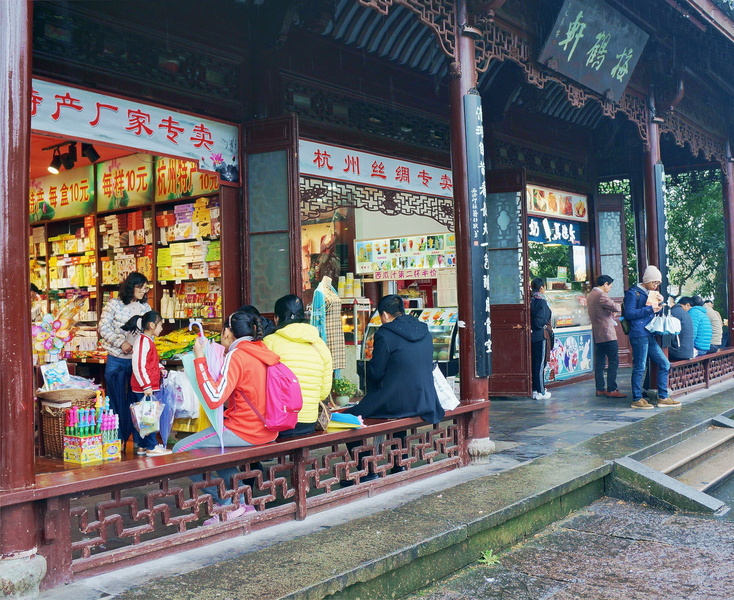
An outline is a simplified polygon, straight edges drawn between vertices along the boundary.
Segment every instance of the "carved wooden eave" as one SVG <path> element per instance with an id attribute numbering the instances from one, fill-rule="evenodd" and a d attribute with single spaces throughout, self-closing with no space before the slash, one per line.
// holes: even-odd
<path id="1" fill-rule="evenodd" d="M 727 151 L 726 140 L 704 131 L 701 127 L 678 112 L 671 112 L 666 114 L 660 126 L 660 132 L 670 134 L 678 146 L 684 147 L 687 143 L 694 158 L 700 153 L 709 161 L 714 161 L 722 164 L 722 168 L 726 161 Z"/>
<path id="2" fill-rule="evenodd" d="M 729 14 L 720 8 L 714 0 L 684 0 L 690 6 L 696 17 L 728 38 L 734 44 L 734 22 Z"/>
<path id="3" fill-rule="evenodd" d="M 471 5 L 482 7 L 487 11 L 474 15 L 473 25 L 483 33 L 476 41 L 476 68 L 481 73 L 485 72 L 493 60 L 511 61 L 520 66 L 528 83 L 542 89 L 550 82 L 555 82 L 565 90 L 569 103 L 576 108 L 581 108 L 590 100 L 598 102 L 605 117 L 614 118 L 619 111 L 635 124 L 644 147 L 649 149 L 649 139 L 646 100 L 644 96 L 628 89 L 617 103 L 575 83 L 561 75 L 545 68 L 532 59 L 533 54 L 531 46 L 524 33 L 496 22 L 493 8 L 502 4 L 476 2 Z M 450 4 L 440 0 L 358 0 L 361 5 L 372 8 L 387 17 L 391 7 L 400 5 L 407 8 L 416 14 L 420 21 L 434 32 L 444 53 L 451 61 L 455 61 L 455 32 L 456 18 Z"/>

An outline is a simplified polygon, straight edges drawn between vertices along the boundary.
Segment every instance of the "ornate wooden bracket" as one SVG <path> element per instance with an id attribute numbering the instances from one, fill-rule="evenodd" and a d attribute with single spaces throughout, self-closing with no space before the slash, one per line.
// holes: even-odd
<path id="1" fill-rule="evenodd" d="M 481 73 L 486 72 L 493 60 L 510 60 L 522 68 L 527 82 L 541 89 L 550 82 L 555 82 L 564 88 L 570 104 L 577 108 L 583 107 L 589 99 L 599 103 L 605 116 L 612 118 L 620 111 L 637 125 L 638 132 L 645 148 L 649 147 L 648 120 L 645 97 L 628 92 L 616 103 L 574 84 L 569 80 L 546 69 L 531 59 L 532 54 L 529 42 L 517 33 L 500 27 L 494 20 L 494 11 L 503 5 L 505 0 L 469 0 L 474 17 L 473 25 L 480 29 L 482 36 L 476 40 L 476 68 Z M 414 12 L 422 23 L 431 28 L 438 39 L 442 50 L 451 61 L 450 70 L 454 75 L 455 39 L 455 15 L 450 3 L 440 0 L 358 0 L 361 5 L 372 8 L 386 16 L 392 6 L 401 5 Z"/>

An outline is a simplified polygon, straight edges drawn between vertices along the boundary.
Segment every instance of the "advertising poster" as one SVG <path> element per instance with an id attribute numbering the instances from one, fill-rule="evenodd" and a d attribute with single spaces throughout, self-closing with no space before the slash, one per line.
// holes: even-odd
<path id="1" fill-rule="evenodd" d="M 591 330 L 565 332 L 561 329 L 554 329 L 555 341 L 547 366 L 546 381 L 554 381 L 566 379 L 593 371 L 593 346 Z"/>
<path id="2" fill-rule="evenodd" d="M 357 274 L 386 272 L 390 271 L 424 269 L 433 270 L 456 266 L 455 233 L 441 233 L 424 235 L 359 241 L 355 241 L 356 269 Z"/>
<path id="3" fill-rule="evenodd" d="M 156 181 L 155 190 L 155 202 L 202 195 L 217 191 L 221 185 L 218 173 L 203 172 L 198 171 L 196 163 L 189 161 L 165 157 L 157 157 L 155 168 Z"/>
<path id="4" fill-rule="evenodd" d="M 38 178 L 30 180 L 29 195 L 30 223 L 88 215 L 94 211 L 95 205 L 94 174 L 92 165 L 86 167 L 76 168 L 69 171 L 62 171 L 58 174 Z"/>
<path id="5" fill-rule="evenodd" d="M 97 211 L 105 211 L 146 205 L 152 201 L 154 188 L 153 177 L 154 156 L 146 154 L 135 154 L 95 164 L 97 175 Z"/>
<path id="6" fill-rule="evenodd" d="M 527 185 L 527 205 L 528 214 L 551 217 L 559 217 L 565 220 L 588 221 L 588 200 L 586 196 L 558 190 L 530 185 Z"/>

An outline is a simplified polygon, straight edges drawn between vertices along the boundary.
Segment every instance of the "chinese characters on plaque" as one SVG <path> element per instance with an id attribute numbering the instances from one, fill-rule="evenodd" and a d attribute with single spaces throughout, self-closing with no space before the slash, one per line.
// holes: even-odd
<path id="1" fill-rule="evenodd" d="M 299 170 L 301 174 L 337 181 L 361 184 L 373 187 L 399 190 L 439 197 L 453 197 L 453 182 L 450 170 L 418 163 L 310 140 L 299 139 Z"/>
<path id="2" fill-rule="evenodd" d="M 477 94 L 465 94 L 464 101 L 467 165 L 467 179 L 469 195 L 471 281 L 473 305 L 473 324 L 475 359 L 475 371 L 477 377 L 488 377 L 492 370 L 492 348 L 490 306 L 489 259 L 488 250 L 489 236 L 487 220 L 488 213 L 486 183 L 486 168 L 484 148 L 484 135 L 481 97 Z"/>
<path id="3" fill-rule="evenodd" d="M 541 51 L 539 62 L 573 79 L 612 100 L 617 101 L 621 98 L 648 39 L 648 35 L 603 0 L 565 0 L 550 35 Z"/>
<path id="4" fill-rule="evenodd" d="M 61 84 L 33 78 L 31 101 L 31 126 L 34 131 L 49 133 L 69 138 L 105 142 L 157 154 L 169 155 L 196 161 L 200 170 L 216 172 L 226 181 L 238 181 L 239 177 L 237 162 L 239 131 L 237 126 L 166 109 L 132 100 L 109 96 Z"/>

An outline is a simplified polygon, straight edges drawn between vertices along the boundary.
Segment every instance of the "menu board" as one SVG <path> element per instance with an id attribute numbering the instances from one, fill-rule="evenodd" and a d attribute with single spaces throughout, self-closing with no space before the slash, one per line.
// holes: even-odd
<path id="1" fill-rule="evenodd" d="M 529 214 L 556 217 L 569 220 L 588 221 L 588 197 L 564 191 L 528 185 L 527 190 L 527 209 Z"/>
<path id="2" fill-rule="evenodd" d="M 454 233 L 441 233 L 415 236 L 355 241 L 356 273 L 361 274 L 410 269 L 436 269 L 456 266 L 456 246 Z"/>

